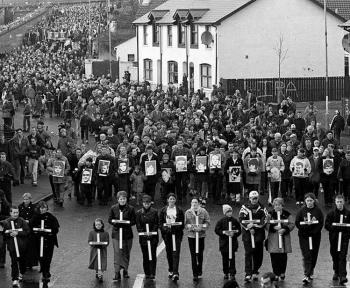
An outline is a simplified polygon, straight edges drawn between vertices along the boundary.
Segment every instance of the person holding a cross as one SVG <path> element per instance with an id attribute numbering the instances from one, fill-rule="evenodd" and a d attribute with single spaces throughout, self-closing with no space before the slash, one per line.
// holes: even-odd
<path id="1" fill-rule="evenodd" d="M 267 221 L 266 230 L 268 231 L 267 244 L 267 249 L 270 254 L 273 273 L 281 280 L 285 280 L 285 275 L 287 264 L 287 253 L 291 253 L 292 249 L 290 232 L 294 229 L 295 225 L 292 216 L 290 212 L 284 209 L 284 202 L 283 198 L 275 198 L 273 201 L 273 210 L 270 211 L 267 217 Z"/>
<path id="2" fill-rule="evenodd" d="M 139 233 L 139 241 L 141 248 L 143 256 L 143 266 L 146 277 L 146 279 L 155 280 L 156 271 L 157 257 L 156 253 L 157 247 L 159 241 L 158 232 L 159 219 L 157 210 L 151 207 L 152 203 L 152 196 L 145 194 L 142 199 L 143 205 L 141 209 L 136 212 L 136 226 Z"/>
<path id="3" fill-rule="evenodd" d="M 0 230 L 4 231 L 5 239 L 8 251 L 10 255 L 11 261 L 11 275 L 14 286 L 18 286 L 23 277 L 23 275 L 26 271 L 26 260 L 25 255 L 27 243 L 27 239 L 30 232 L 30 229 L 28 224 L 23 218 L 19 217 L 19 211 L 18 206 L 12 206 L 10 209 L 10 217 L 5 220 L 1 221 Z"/>
<path id="4" fill-rule="evenodd" d="M 259 193 L 256 191 L 251 191 L 249 194 L 249 202 L 243 205 L 242 206 L 239 213 L 239 220 L 243 229 L 242 232 L 242 238 L 244 246 L 245 252 L 245 282 L 250 282 L 253 278 L 256 282 L 258 279 L 259 270 L 262 264 L 263 258 L 263 245 L 265 238 L 265 232 L 264 228 L 266 223 L 267 210 L 259 201 Z"/>
<path id="5" fill-rule="evenodd" d="M 133 234 L 132 227 L 136 222 L 135 210 L 133 206 L 127 204 L 127 193 L 124 191 L 119 191 L 117 194 L 117 199 L 118 203 L 112 206 L 109 215 L 108 222 L 113 225 L 112 234 L 112 238 L 114 253 L 114 263 L 115 275 L 114 280 L 117 281 L 121 280 L 121 275 L 120 271 L 123 269 L 123 278 L 129 278 L 128 271 L 130 256 L 133 240 Z"/>
<path id="6" fill-rule="evenodd" d="M 303 258 L 304 276 L 303 281 L 304 285 L 309 283 L 313 280 L 314 269 L 316 265 L 321 239 L 321 231 L 323 226 L 324 218 L 323 214 L 319 207 L 316 204 L 316 196 L 312 193 L 307 193 L 304 198 L 305 204 L 298 212 L 295 220 L 295 224 L 298 229 L 299 243 Z"/>
<path id="7" fill-rule="evenodd" d="M 206 209 L 200 206 L 199 198 L 195 197 L 191 201 L 191 208 L 185 212 L 185 225 L 187 232 L 188 239 L 191 256 L 192 267 L 193 275 L 193 281 L 196 282 L 198 281 L 199 277 L 202 277 L 202 272 L 203 256 L 206 232 L 210 224 L 210 220 L 209 215 Z"/>
<path id="8" fill-rule="evenodd" d="M 179 278 L 179 265 L 181 244 L 183 235 L 184 223 L 184 213 L 180 207 L 176 203 L 177 199 L 175 193 L 168 193 L 167 200 L 168 204 L 161 209 L 159 216 L 159 226 L 165 245 L 168 263 L 169 269 L 168 267 L 169 276 L 168 274 L 169 279 L 171 278 L 175 283 Z"/>
<path id="9" fill-rule="evenodd" d="M 34 215 L 30 222 L 30 226 L 31 226 L 35 235 L 35 243 L 36 249 L 39 253 L 38 257 L 39 257 L 40 266 L 43 278 L 42 279 L 44 288 L 50 280 L 51 277 L 50 268 L 53 255 L 54 247 L 58 247 L 57 233 L 58 233 L 60 225 L 56 217 L 48 211 L 48 205 L 45 201 L 40 201 L 37 206 L 40 213 Z"/>
<path id="10" fill-rule="evenodd" d="M 346 277 L 347 273 L 346 268 L 346 261 L 349 241 L 350 235 L 350 212 L 345 206 L 345 201 L 343 195 L 337 195 L 335 198 L 335 202 L 336 208 L 328 213 L 326 217 L 325 224 L 325 229 L 329 232 L 330 248 L 330 252 L 332 257 L 333 263 L 333 268 L 334 272 L 333 279 L 335 281 L 339 280 L 339 285 L 344 285 L 348 281 Z"/>
<path id="11" fill-rule="evenodd" d="M 235 253 L 238 248 L 238 244 L 237 237 L 239 237 L 241 233 L 241 228 L 240 224 L 237 219 L 233 217 L 233 208 L 229 205 L 225 204 L 222 206 L 223 210 L 224 217 L 220 219 L 217 223 L 215 227 L 215 232 L 219 237 L 219 247 L 222 257 L 224 277 L 225 281 L 230 277 L 231 279 L 235 279 L 236 272 L 235 259 Z"/>

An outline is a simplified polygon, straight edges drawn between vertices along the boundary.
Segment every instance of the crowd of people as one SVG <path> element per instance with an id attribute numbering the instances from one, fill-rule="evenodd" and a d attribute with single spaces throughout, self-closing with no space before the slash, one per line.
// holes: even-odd
<path id="1" fill-rule="evenodd" d="M 75 196 L 78 204 L 92 206 L 96 198 L 99 205 L 105 206 L 115 197 L 118 203 L 112 207 L 108 220 L 113 227 L 112 235 L 115 261 L 115 281 L 127 276 L 133 235 L 131 227 L 136 224 L 140 237 L 146 278 L 153 280 L 156 272 L 156 251 L 159 234 L 153 235 L 159 228 L 165 242 L 169 266 L 169 276 L 174 282 L 179 279 L 178 266 L 182 234 L 186 228 L 191 256 L 194 281 L 202 276 L 204 241 L 210 222 L 205 206 L 210 203 L 224 205 L 225 218 L 218 222 L 214 230 L 220 239 L 225 279 L 235 278 L 234 252 L 237 248 L 237 238 L 241 232 L 245 251 L 246 282 L 257 279 L 262 260 L 264 242 L 271 256 L 273 271 L 279 280 L 284 280 L 288 254 L 291 250 L 289 232 L 297 225 L 305 272 L 304 284 L 311 281 L 317 257 L 323 220 L 323 215 L 316 202 L 322 189 L 326 208 L 330 209 L 336 200 L 337 208 L 325 228 L 335 237 L 339 231 L 343 232 L 341 251 L 335 251 L 331 243 L 335 280 L 346 283 L 346 272 L 343 268 L 349 237 L 346 226 L 332 227 L 333 222 L 350 221 L 344 203 L 350 200 L 350 147 L 341 145 L 341 134 L 350 121 L 336 111 L 329 127 L 324 127 L 320 122 L 317 108 L 311 101 L 304 110 L 299 110 L 289 96 L 276 106 L 263 104 L 252 97 L 247 101 L 244 93 L 237 90 L 233 95 L 226 95 L 221 85 L 213 87 L 212 95 L 205 95 L 201 90 L 187 94 L 186 84 L 177 88 L 170 82 L 165 90 L 146 83 L 131 83 L 128 78 L 112 81 L 109 75 L 86 78 L 84 74 L 84 59 L 88 53 L 89 21 L 87 5 L 75 5 L 60 9 L 56 9 L 27 34 L 24 45 L 5 55 L 0 61 L 0 86 L 4 124 L 4 131 L 16 128 L 15 136 L 9 140 L 0 136 L 0 188 L 5 192 L 0 203 L 12 204 L 11 185 L 22 185 L 29 174 L 33 186 L 37 186 L 40 174 L 48 173 L 55 204 L 63 207 L 65 192 L 70 197 Z M 19 271 L 16 263 L 19 258 L 12 244 L 17 237 L 28 237 L 26 222 L 18 221 L 16 207 L 0 210 L 7 222 L 3 226 L 11 232 L 5 235 L 13 264 L 13 282 L 18 281 L 26 269 L 21 262 Z M 45 116 L 63 119 L 58 128 L 58 142 L 56 147 L 45 127 Z M 48 31 L 66 31 L 72 41 L 67 44 L 46 37 Z M 97 218 L 89 242 L 110 242 L 95 238 L 103 229 L 103 220 Z M 300 209 L 294 221 L 289 212 L 283 209 L 284 202 L 292 199 Z M 101 7 L 97 6 L 92 10 L 93 30 L 100 30 Z M 89 266 L 97 272 L 97 278 L 101 280 L 105 264 L 96 269 L 96 253 Z M 23 127 L 14 127 L 13 115 L 23 112 Z M 193 197 L 190 209 L 183 213 L 181 209 L 189 195 Z M 231 206 L 240 206 L 239 219 L 233 219 Z M 157 201 L 167 205 L 159 212 L 150 206 Z M 268 196 L 265 206 L 258 200 L 263 194 Z M 71 42 L 79 42 L 81 49 L 73 50 Z M 43 277 L 46 284 L 50 277 L 47 268 Z M 232 253 L 228 253 L 229 239 L 233 241 Z M 49 267 L 53 249 L 48 260 L 41 264 Z M 266 212 L 266 205 L 274 206 L 270 213 Z M 107 248 L 99 244 L 91 250 Z M 284 238 L 283 247 L 279 245 L 280 236 Z M 24 232 L 16 233 L 16 228 L 22 228 Z M 269 236 L 265 242 L 265 228 Z M 42 230 L 40 236 L 49 237 Z M 10 227 L 12 221 L 19 226 Z M 22 102 L 25 109 L 18 109 Z M 133 206 L 140 208 L 136 213 Z"/>

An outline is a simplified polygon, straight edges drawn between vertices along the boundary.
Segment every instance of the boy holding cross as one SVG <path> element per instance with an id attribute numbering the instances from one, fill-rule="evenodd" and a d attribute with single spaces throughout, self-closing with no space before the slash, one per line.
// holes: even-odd
<path id="1" fill-rule="evenodd" d="M 8 250 L 10 255 L 11 261 L 11 273 L 13 284 L 13 286 L 18 286 L 26 270 L 26 262 L 25 255 L 27 243 L 27 238 L 29 234 L 30 230 L 27 222 L 23 218 L 19 217 L 19 210 L 17 206 L 12 206 L 10 209 L 10 217 L 7 219 L 1 222 L 0 230 L 4 231 L 5 239 Z"/>
<path id="2" fill-rule="evenodd" d="M 150 195 L 145 194 L 142 199 L 143 205 L 141 209 L 136 212 L 136 226 L 139 233 L 139 241 L 141 248 L 143 256 L 143 266 L 146 277 L 146 279 L 155 280 L 157 258 L 156 253 L 158 242 L 159 241 L 158 232 L 159 219 L 157 210 L 151 207 L 152 199 Z"/>
<path id="3" fill-rule="evenodd" d="M 321 231 L 323 226 L 324 218 L 322 211 L 317 207 L 316 202 L 316 196 L 312 193 L 307 193 L 304 198 L 305 204 L 298 212 L 296 216 L 295 224 L 298 229 L 299 243 L 303 258 L 304 275 L 303 282 L 305 284 L 309 284 L 312 280 L 312 278 L 317 260 L 321 238 Z"/>
<path id="4" fill-rule="evenodd" d="M 263 205 L 259 203 L 259 193 L 256 191 L 251 191 L 249 194 L 249 202 L 241 207 L 239 214 L 239 220 L 243 229 L 242 230 L 242 238 L 245 250 L 245 282 L 250 282 L 252 279 L 257 281 L 258 279 L 259 270 L 262 264 L 263 258 L 263 245 L 265 238 L 265 232 L 264 228 L 266 223 L 267 210 Z"/>
<path id="5" fill-rule="evenodd" d="M 223 208 L 224 217 L 220 219 L 217 223 L 215 227 L 215 232 L 219 237 L 219 247 L 222 257 L 224 277 L 225 281 L 230 277 L 231 279 L 235 279 L 236 270 L 235 261 L 235 253 L 238 248 L 238 243 L 237 238 L 241 233 L 241 229 L 240 224 L 237 219 L 233 217 L 233 211 L 231 206 L 224 204 L 222 208 Z"/>
<path id="6" fill-rule="evenodd" d="M 325 224 L 325 229 L 329 231 L 330 248 L 330 252 L 332 257 L 333 263 L 333 268 L 334 272 L 333 279 L 335 281 L 339 280 L 339 285 L 344 285 L 348 281 L 346 277 L 347 273 L 346 268 L 346 261 L 349 241 L 350 233 L 350 211 L 345 208 L 345 200 L 343 195 L 337 195 L 335 199 L 336 208 L 328 213 L 326 217 Z"/>
<path id="7" fill-rule="evenodd" d="M 58 247 L 57 234 L 60 226 L 56 217 L 48 212 L 48 206 L 46 202 L 40 201 L 37 206 L 40 213 L 35 215 L 30 222 L 30 226 L 32 227 L 35 237 L 35 242 L 36 250 L 40 254 L 38 256 L 40 264 L 40 270 L 42 273 L 42 277 L 43 287 L 47 287 L 48 283 L 51 277 L 50 268 L 51 263 L 53 255 L 54 247 Z"/>

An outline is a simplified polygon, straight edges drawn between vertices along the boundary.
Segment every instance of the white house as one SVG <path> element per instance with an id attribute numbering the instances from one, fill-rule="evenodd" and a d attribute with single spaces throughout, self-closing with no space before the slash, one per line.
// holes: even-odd
<path id="1" fill-rule="evenodd" d="M 281 66 L 281 77 L 317 77 L 325 75 L 325 54 L 323 0 L 169 0 L 132 22 L 136 25 L 136 57 L 138 61 L 138 81 L 149 81 L 152 85 L 161 84 L 166 85 L 171 82 L 178 86 L 182 83 L 183 75 L 189 75 L 190 87 L 195 90 L 203 88 L 204 92 L 209 92 L 213 84 L 217 84 L 220 78 L 267 78 L 278 77 L 278 44 L 282 38 L 283 45 L 282 50 L 286 52 L 286 56 Z M 350 18 L 350 0 L 328 0 L 329 5 L 327 17 L 328 25 L 329 76 L 344 76 L 344 51 L 341 44 L 345 31 L 338 26 Z M 341 5 L 342 10 L 337 9 L 337 4 Z"/>

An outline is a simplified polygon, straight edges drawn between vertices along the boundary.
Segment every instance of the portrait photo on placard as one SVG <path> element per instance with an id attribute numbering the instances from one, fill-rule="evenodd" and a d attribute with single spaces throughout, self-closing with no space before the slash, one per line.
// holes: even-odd
<path id="1" fill-rule="evenodd" d="M 176 156 L 175 158 L 175 162 L 176 172 L 186 172 L 187 170 L 187 156 Z"/>
<path id="2" fill-rule="evenodd" d="M 292 174 L 294 176 L 304 176 L 305 172 L 304 171 L 304 162 L 302 161 L 296 161 L 294 170 Z"/>
<path id="3" fill-rule="evenodd" d="M 232 183 L 239 183 L 241 180 L 241 167 L 239 166 L 230 166 L 229 169 L 229 182 Z"/>
<path id="4" fill-rule="evenodd" d="M 98 167 L 98 175 L 101 176 L 107 176 L 109 172 L 110 162 L 109 160 L 99 160 Z"/>
<path id="5" fill-rule="evenodd" d="M 157 171 L 156 160 L 152 160 L 150 161 L 145 161 L 145 176 L 153 176 L 157 174 Z"/>
<path id="6" fill-rule="evenodd" d="M 64 177 L 65 166 L 65 162 L 64 161 L 56 160 L 55 160 L 53 164 L 53 172 L 52 176 L 57 177 Z"/>
<path id="7" fill-rule="evenodd" d="M 259 162 L 258 158 L 252 158 L 248 160 L 248 167 L 249 173 L 258 173 Z"/>
<path id="8" fill-rule="evenodd" d="M 171 177 L 172 169 L 170 168 L 162 168 L 161 173 L 162 180 L 166 183 L 168 183 L 170 181 Z"/>
<path id="9" fill-rule="evenodd" d="M 327 175 L 329 175 L 333 173 L 334 171 L 334 159 L 323 159 L 323 172 Z"/>
<path id="10" fill-rule="evenodd" d="M 92 176 L 92 169 L 88 169 L 87 168 L 83 169 L 82 173 L 81 184 L 91 184 Z"/>
<path id="11" fill-rule="evenodd" d="M 120 174 L 124 174 L 129 172 L 129 170 L 128 159 L 118 159 L 118 173 Z"/>
<path id="12" fill-rule="evenodd" d="M 221 154 L 210 154 L 209 157 L 209 168 L 212 169 L 220 169 L 221 167 Z"/>
<path id="13" fill-rule="evenodd" d="M 196 156 L 196 168 L 197 172 L 202 173 L 206 171 L 207 167 L 207 156 Z"/>

